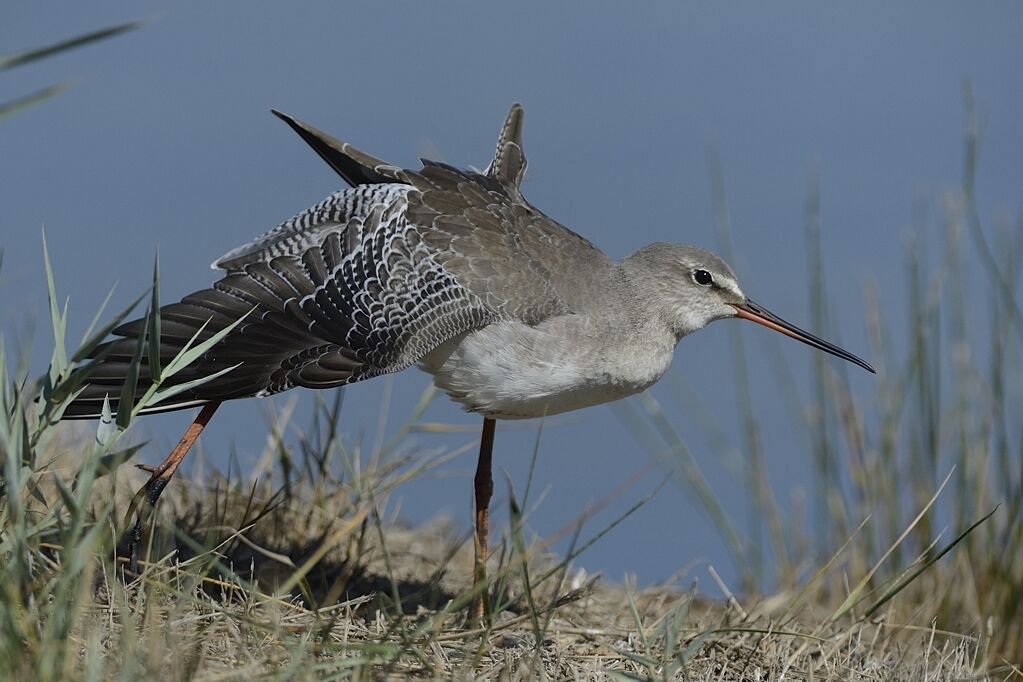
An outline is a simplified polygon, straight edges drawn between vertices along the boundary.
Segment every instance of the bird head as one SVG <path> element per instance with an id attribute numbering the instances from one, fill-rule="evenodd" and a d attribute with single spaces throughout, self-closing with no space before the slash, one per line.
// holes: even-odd
<path id="1" fill-rule="evenodd" d="M 751 321 L 853 363 L 871 372 L 876 372 L 867 362 L 843 349 L 812 334 L 784 320 L 750 299 L 742 290 L 732 269 L 719 256 L 697 247 L 662 243 L 655 243 L 641 249 L 627 259 L 625 265 L 631 276 L 640 280 L 639 291 L 645 291 L 657 308 L 657 312 L 678 339 L 702 328 L 711 322 L 722 319 L 737 318 Z"/>

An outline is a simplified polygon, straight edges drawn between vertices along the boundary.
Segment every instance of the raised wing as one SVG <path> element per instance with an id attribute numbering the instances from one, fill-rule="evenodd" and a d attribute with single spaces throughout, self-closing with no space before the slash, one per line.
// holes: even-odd
<path id="1" fill-rule="evenodd" d="M 367 215 L 377 206 L 387 206 L 402 198 L 409 190 L 408 186 L 401 184 L 368 184 L 337 192 L 252 241 L 228 252 L 211 264 L 211 268 L 237 272 L 250 264 L 267 261 L 274 257 L 285 255 L 300 255 L 310 248 L 319 244 L 329 232 L 344 230 L 350 221 Z"/>
<path id="2" fill-rule="evenodd" d="M 366 214 L 377 202 L 388 206 L 398 195 L 408 191 L 406 176 L 399 167 L 381 160 L 296 118 L 276 110 L 271 111 L 285 122 L 336 172 L 354 188 L 336 193 L 269 231 L 254 241 L 236 248 L 221 257 L 211 264 L 212 269 L 237 270 L 249 264 L 285 254 L 298 254 L 318 243 L 326 232 L 343 228 L 351 218 Z M 484 174 L 502 184 L 508 194 L 521 198 L 518 187 L 525 172 L 526 162 L 522 147 L 523 109 L 518 103 L 512 105 L 501 128 L 494 155 Z"/>
<path id="3" fill-rule="evenodd" d="M 319 245 L 306 249 L 301 255 L 289 254 L 247 264 L 212 285 L 162 309 L 160 353 L 164 363 L 177 354 L 194 335 L 203 340 L 246 315 L 245 320 L 214 348 L 171 380 L 176 385 L 234 367 L 218 379 L 181 393 L 149 411 L 170 410 L 206 402 L 279 392 L 296 386 L 329 388 L 404 369 L 447 339 L 496 320 L 498 315 L 436 263 L 417 229 L 405 220 L 401 202 L 388 209 L 379 204 L 365 217 L 351 219 L 344 229 L 328 232 Z M 97 416 L 107 395 L 115 406 L 144 323 L 138 319 L 113 331 L 118 338 L 97 349 L 98 360 L 88 368 L 88 385 L 65 413 L 68 418 Z M 147 366 L 142 367 L 137 395 L 151 383 Z"/>
<path id="4" fill-rule="evenodd" d="M 214 285 L 162 309 L 161 357 L 169 361 L 197 332 L 201 340 L 248 315 L 222 342 L 172 380 L 177 384 L 235 367 L 214 381 L 179 394 L 153 411 L 183 407 L 203 402 L 279 392 L 295 386 L 327 388 L 406 368 L 447 340 L 504 318 L 535 324 L 555 315 L 575 313 L 611 270 L 611 261 L 590 243 L 529 205 L 518 191 L 526 163 L 521 151 L 521 108 L 513 107 L 502 131 L 497 153 L 486 173 L 469 172 L 426 160 L 420 172 L 396 169 L 291 119 L 285 119 L 323 144 L 317 151 L 344 177 L 364 183 L 335 194 L 246 245 L 232 251 L 213 264 L 229 272 Z M 96 416 L 106 395 L 116 403 L 143 325 L 139 320 L 114 330 L 118 338 L 99 348 L 100 358 L 89 369 L 89 385 L 67 411 L 67 417 Z M 150 381 L 143 366 L 139 392 Z"/>

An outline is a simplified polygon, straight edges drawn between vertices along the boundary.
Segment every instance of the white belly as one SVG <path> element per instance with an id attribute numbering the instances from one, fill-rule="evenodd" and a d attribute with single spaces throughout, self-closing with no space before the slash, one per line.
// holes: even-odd
<path id="1" fill-rule="evenodd" d="M 420 368 L 433 375 L 435 384 L 471 411 L 502 419 L 542 417 L 616 400 L 644 390 L 663 375 L 671 361 L 675 339 L 637 338 L 617 341 L 603 330 L 594 329 L 591 334 L 583 320 L 559 318 L 535 327 L 512 321 L 500 322 L 450 341 L 433 351 L 420 362 Z"/>

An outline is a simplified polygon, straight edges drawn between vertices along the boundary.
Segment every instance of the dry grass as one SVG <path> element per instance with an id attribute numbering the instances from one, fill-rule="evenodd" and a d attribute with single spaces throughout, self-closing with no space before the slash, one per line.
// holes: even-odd
<path id="1" fill-rule="evenodd" d="M 487 631 L 463 628 L 471 571 L 471 544 L 440 522 L 420 528 L 389 527 L 378 534 L 371 519 L 350 523 L 357 503 L 350 490 L 296 485 L 285 499 L 273 494 L 268 485 L 246 490 L 225 481 L 206 489 L 180 481 L 169 490 L 159 533 L 153 538 L 153 557 L 138 577 L 119 573 L 112 555 L 93 556 L 81 580 L 78 611 L 66 637 L 67 652 L 55 679 L 150 679 L 185 680 L 383 678 L 607 679 L 772 680 L 907 680 L 1008 679 L 1019 672 L 1008 666 L 987 667 L 979 634 L 911 624 L 912 615 L 892 606 L 871 619 L 845 617 L 830 623 L 826 594 L 780 594 L 748 600 L 707 601 L 673 584 L 639 589 L 605 583 L 540 552 L 516 557 L 513 538 L 505 534 L 490 570 L 504 586 L 494 598 L 503 605 Z M 6 672 L 20 676 L 39 670 L 39 658 L 53 653 L 28 647 Z M 39 574 L 62 571 L 59 549 L 45 544 Z M 400 468 L 365 473 L 375 479 L 401 480 Z M 109 494 L 97 488 L 93 494 L 93 509 L 105 509 Z M 293 580 L 311 555 L 319 555 L 314 569 Z M 522 565 L 525 557 L 533 589 L 527 600 Z M 24 613 L 45 628 L 45 614 Z M 122 481 L 116 489 L 126 495 L 131 486 Z M 377 492 L 385 496 L 390 484 L 384 481 Z"/>

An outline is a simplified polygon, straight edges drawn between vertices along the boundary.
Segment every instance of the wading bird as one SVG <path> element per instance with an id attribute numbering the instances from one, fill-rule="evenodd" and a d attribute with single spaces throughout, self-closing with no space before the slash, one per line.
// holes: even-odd
<path id="1" fill-rule="evenodd" d="M 542 417 L 620 399 L 648 388 L 666 372 L 678 341 L 717 319 L 748 319 L 874 372 L 865 361 L 777 317 L 745 296 L 731 268 L 716 255 L 695 247 L 656 242 L 615 263 L 587 240 L 545 215 L 524 198 L 519 187 L 527 164 L 521 142 L 523 108 L 513 105 L 501 130 L 494 158 L 483 173 L 425 160 L 417 172 L 388 164 L 287 115 L 277 112 L 350 186 L 212 263 L 225 273 L 218 282 L 161 308 L 159 355 L 166 362 L 195 337 L 204 339 L 240 321 L 223 339 L 169 382 L 179 384 L 221 373 L 216 378 L 143 410 L 156 412 L 203 406 L 181 441 L 136 496 L 128 516 L 138 515 L 129 536 L 132 555 L 157 498 L 222 400 L 271 395 L 296 387 L 334 388 L 419 365 L 452 398 L 484 419 L 475 480 L 475 545 L 473 621 L 484 618 L 489 503 L 492 491 L 491 460 L 496 420 Z M 81 371 L 84 388 L 64 413 L 66 418 L 98 417 L 106 399 L 115 409 L 146 324 L 142 319 L 120 326 Z M 144 357 L 138 373 L 138 396 L 150 380 Z"/>

